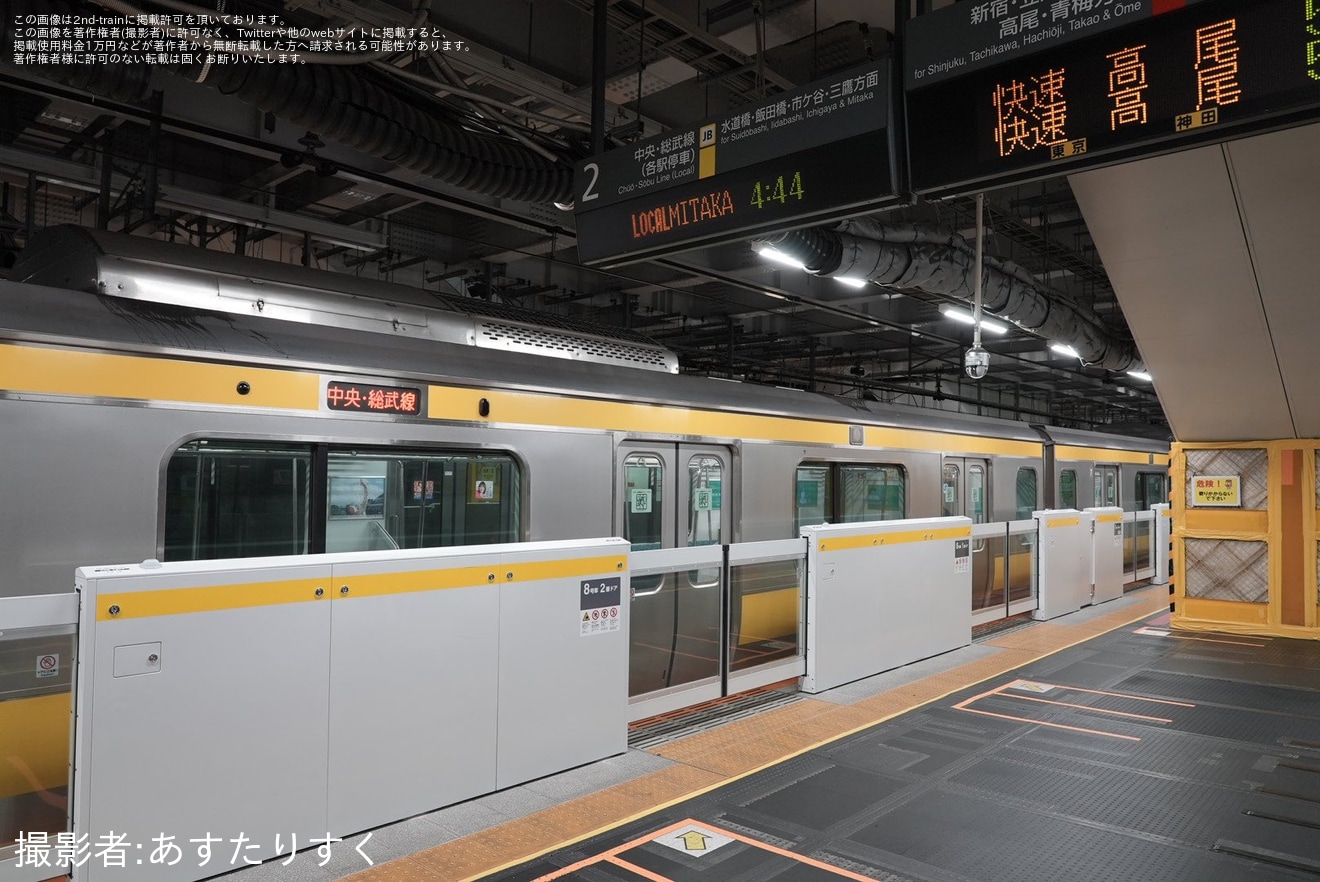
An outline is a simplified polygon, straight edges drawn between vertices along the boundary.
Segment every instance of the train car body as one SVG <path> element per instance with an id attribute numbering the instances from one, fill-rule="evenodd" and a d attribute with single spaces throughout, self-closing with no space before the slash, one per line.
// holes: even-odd
<path id="1" fill-rule="evenodd" d="M 0 281 L 0 597 L 70 591 L 77 566 L 149 559 L 175 560 L 622 535 L 639 549 L 793 538 L 803 524 L 968 514 L 974 521 L 1019 520 L 1040 507 L 1151 504 L 1134 489 L 1164 480 L 1168 445 L 934 411 L 846 401 L 785 389 L 677 375 L 673 356 L 644 340 L 613 340 L 486 315 L 465 315 L 414 291 L 160 243 L 64 229 L 15 267 L 15 276 L 43 284 Z M 706 661 L 688 671 L 681 622 L 707 620 L 719 595 L 696 584 L 646 583 L 634 601 L 633 695 L 662 692 L 710 675 Z M 765 596 L 738 605 L 763 649 L 785 636 L 795 652 L 798 605 L 769 574 Z M 0 781 L 10 793 L 26 784 Z"/>

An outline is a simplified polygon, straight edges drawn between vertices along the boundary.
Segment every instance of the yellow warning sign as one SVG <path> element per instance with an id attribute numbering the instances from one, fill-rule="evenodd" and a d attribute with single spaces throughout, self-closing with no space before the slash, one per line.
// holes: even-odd
<path id="1" fill-rule="evenodd" d="M 1241 507 L 1241 481 L 1239 475 L 1223 476 L 1209 476 L 1197 475 L 1191 478 L 1192 506 Z"/>

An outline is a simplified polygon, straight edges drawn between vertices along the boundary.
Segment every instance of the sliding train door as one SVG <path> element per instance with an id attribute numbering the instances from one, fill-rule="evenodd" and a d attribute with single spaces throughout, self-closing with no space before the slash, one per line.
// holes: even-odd
<path id="1" fill-rule="evenodd" d="M 988 459 L 947 456 L 943 458 L 941 484 L 941 516 L 963 516 L 971 518 L 975 525 L 991 521 L 990 466 Z M 1003 586 L 996 581 L 996 555 L 985 540 L 972 541 L 972 561 L 973 587 L 971 601 L 973 613 L 1001 602 Z"/>
<path id="2" fill-rule="evenodd" d="M 720 554 L 711 562 L 632 577 L 631 635 L 629 689 L 631 702 L 642 705 L 650 699 L 690 692 L 698 693 L 672 704 L 682 705 L 721 695 L 721 575 Z M 732 494 L 731 452 L 726 447 L 637 441 L 621 443 L 617 456 L 615 519 L 621 535 L 632 543 L 633 552 L 716 546 L 733 539 L 725 533 Z"/>

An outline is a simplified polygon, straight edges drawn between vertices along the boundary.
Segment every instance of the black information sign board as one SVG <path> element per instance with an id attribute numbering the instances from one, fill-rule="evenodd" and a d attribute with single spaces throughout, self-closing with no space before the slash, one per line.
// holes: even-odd
<path id="1" fill-rule="evenodd" d="M 904 85 L 910 90 L 1004 63 L 1016 57 L 1028 55 L 1166 13 L 1205 0 L 978 0 L 950 6 L 908 21 L 905 31 L 905 58 Z"/>
<path id="2" fill-rule="evenodd" d="M 1204 0 L 1185 6 L 1152 0 L 1169 11 L 1040 52 L 1019 57 L 960 76 L 924 76 L 906 83 L 909 152 L 913 190 L 930 196 L 963 194 L 1020 181 L 1240 136 L 1320 117 L 1320 0 Z M 1096 10 L 1122 8 L 1125 3 L 1091 0 Z"/>
<path id="3" fill-rule="evenodd" d="M 574 182 L 579 259 L 586 264 L 616 264 L 856 212 L 861 207 L 878 207 L 896 198 L 892 147 L 890 62 L 886 57 L 795 91 L 771 96 L 748 107 L 606 153 L 579 164 Z"/>

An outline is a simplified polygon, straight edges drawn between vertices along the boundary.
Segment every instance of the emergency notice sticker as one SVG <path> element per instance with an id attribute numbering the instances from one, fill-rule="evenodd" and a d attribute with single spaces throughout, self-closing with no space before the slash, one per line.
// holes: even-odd
<path id="1" fill-rule="evenodd" d="M 580 593 L 580 636 L 587 636 L 620 630 L 621 600 L 621 576 L 581 581 Z"/>
<path id="2" fill-rule="evenodd" d="M 954 541 L 954 570 L 955 574 L 970 573 L 970 539 L 958 539 Z"/>

